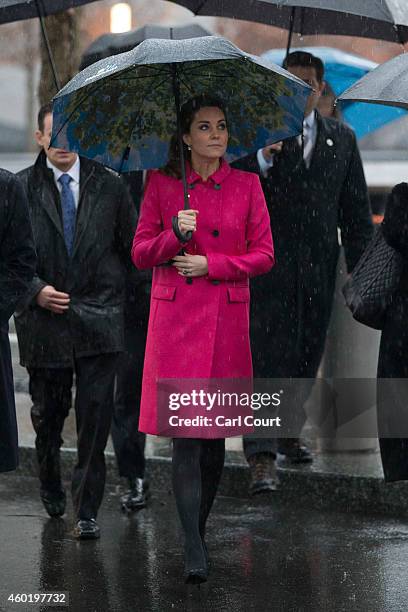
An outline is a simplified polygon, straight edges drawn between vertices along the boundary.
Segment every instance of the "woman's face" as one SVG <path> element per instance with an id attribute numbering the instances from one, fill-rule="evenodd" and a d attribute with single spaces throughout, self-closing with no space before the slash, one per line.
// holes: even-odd
<path id="1" fill-rule="evenodd" d="M 222 110 L 216 107 L 202 107 L 195 115 L 191 125 L 189 133 L 183 136 L 184 142 L 191 147 L 192 155 L 204 159 L 213 160 L 222 157 L 227 149 L 228 139 L 228 133 L 225 116 Z"/>

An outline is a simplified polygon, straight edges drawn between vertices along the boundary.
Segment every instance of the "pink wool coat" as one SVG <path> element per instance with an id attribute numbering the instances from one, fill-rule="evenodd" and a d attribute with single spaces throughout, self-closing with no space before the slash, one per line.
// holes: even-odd
<path id="1" fill-rule="evenodd" d="M 172 231 L 172 219 L 183 206 L 183 188 L 181 180 L 166 176 L 158 170 L 152 173 L 142 204 L 140 217 L 132 248 L 132 260 L 138 269 L 154 268 L 147 342 L 146 347 L 139 429 L 146 433 L 160 435 L 156 381 L 168 378 L 252 378 L 252 365 L 249 336 L 249 278 L 269 271 L 275 262 L 269 216 L 259 179 L 255 174 L 233 169 L 224 160 L 217 171 L 206 182 L 188 167 L 187 172 L 191 209 L 198 209 L 197 228 L 188 244 L 181 243 Z M 184 248 L 185 253 L 205 255 L 208 261 L 208 272 L 206 276 L 189 279 L 178 274 L 174 266 L 156 267 L 178 254 Z M 215 431 L 198 433 L 183 431 L 183 437 L 225 437 Z M 239 431 L 232 432 L 228 435 L 238 435 Z"/>

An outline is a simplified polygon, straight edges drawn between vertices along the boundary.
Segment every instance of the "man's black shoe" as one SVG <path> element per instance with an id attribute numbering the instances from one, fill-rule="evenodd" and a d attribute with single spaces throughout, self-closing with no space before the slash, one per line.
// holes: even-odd
<path id="1" fill-rule="evenodd" d="M 48 491 L 41 489 L 40 494 L 41 499 L 45 508 L 47 512 L 50 517 L 61 517 L 65 513 L 66 501 L 66 495 L 64 490 L 54 492 Z"/>
<path id="2" fill-rule="evenodd" d="M 79 519 L 74 529 L 74 536 L 78 539 L 82 540 L 89 539 L 98 539 L 100 536 L 100 529 L 95 519 Z"/>
<path id="3" fill-rule="evenodd" d="M 296 438 L 290 438 L 286 439 L 281 439 L 278 449 L 278 453 L 284 456 L 284 459 L 288 461 L 293 464 L 312 463 L 313 461 L 313 456 L 311 451 L 306 445 L 302 444 L 300 440 Z"/>
<path id="4" fill-rule="evenodd" d="M 128 478 L 129 486 L 129 490 L 125 494 L 121 496 L 120 500 L 121 506 L 123 511 L 128 512 L 137 510 L 142 508 L 146 506 L 146 496 L 144 482 L 142 478 Z"/>
<path id="5" fill-rule="evenodd" d="M 266 493 L 276 491 L 279 485 L 279 481 L 276 469 L 275 458 L 273 454 L 265 452 L 257 453 L 249 457 L 248 462 L 250 467 L 251 477 L 249 492 L 250 495 L 255 495 L 261 493 Z"/>

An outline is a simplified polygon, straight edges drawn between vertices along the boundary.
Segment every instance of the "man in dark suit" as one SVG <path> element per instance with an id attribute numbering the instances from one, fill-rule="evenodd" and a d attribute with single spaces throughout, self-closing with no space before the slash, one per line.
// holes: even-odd
<path id="1" fill-rule="evenodd" d="M 120 498 L 122 508 L 127 511 L 138 510 L 146 505 L 145 457 L 145 434 L 138 429 L 145 348 L 150 305 L 151 271 L 140 271 L 134 268 L 127 273 L 124 310 L 125 350 L 118 363 L 115 388 L 114 405 L 111 433 L 119 474 L 123 478 L 127 481 L 128 489 Z M 143 192 L 143 171 L 137 171 L 122 175 L 138 212 L 139 210 Z"/>
<path id="2" fill-rule="evenodd" d="M 287 58 L 284 67 L 313 87 L 305 112 L 303 137 L 288 139 L 283 143 L 266 148 L 234 165 L 259 173 L 270 212 L 277 264 L 269 274 L 253 279 L 251 287 L 251 335 L 255 378 L 294 378 L 307 379 L 297 390 L 297 397 L 284 417 L 294 437 L 280 440 L 278 449 L 292 463 L 311 462 L 311 452 L 298 438 L 306 419 L 303 406 L 309 394 L 323 354 L 332 305 L 339 252 L 338 227 L 345 250 L 348 272 L 354 267 L 370 239 L 372 232 L 371 212 L 363 169 L 355 137 L 350 129 L 334 119 L 324 118 L 315 110 L 324 88 L 324 67 L 320 59 L 306 52 L 293 52 Z M 277 485 L 275 465 L 275 445 L 273 440 L 244 438 L 244 451 L 251 468 L 251 493 L 274 490 Z"/>
<path id="3" fill-rule="evenodd" d="M 4 170 L 0 169 L 0 472 L 9 471 L 15 469 L 18 463 L 18 443 L 11 355 L 8 334 L 8 323 L 16 305 L 26 292 L 35 272 L 36 257 L 26 198 L 22 186 L 17 178 Z"/>
<path id="4" fill-rule="evenodd" d="M 65 510 L 65 493 L 61 483 L 59 452 L 64 421 L 70 408 L 74 373 L 76 385 L 75 407 L 78 439 L 78 457 L 72 479 L 72 495 L 77 522 L 74 534 L 80 539 L 100 537 L 96 517 L 103 497 L 105 478 L 104 451 L 111 426 L 113 389 L 118 357 L 124 347 L 123 328 L 123 310 L 126 269 L 131 267 L 130 253 L 137 217 L 135 207 L 123 182 L 100 165 L 78 156 L 49 146 L 52 128 L 51 106 L 40 109 L 36 139 L 42 150 L 34 166 L 22 171 L 20 175 L 27 193 L 38 257 L 37 269 L 25 305 L 15 318 L 22 365 L 27 367 L 30 379 L 30 392 L 33 403 L 31 415 L 36 434 L 36 447 L 40 469 L 41 497 L 49 516 L 61 516 Z"/>

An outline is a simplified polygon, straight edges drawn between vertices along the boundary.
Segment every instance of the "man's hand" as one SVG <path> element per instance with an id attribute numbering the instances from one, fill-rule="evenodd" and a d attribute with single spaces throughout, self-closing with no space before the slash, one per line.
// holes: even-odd
<path id="1" fill-rule="evenodd" d="M 282 151 L 283 142 L 281 141 L 276 143 L 275 143 L 266 147 L 262 149 L 262 153 L 265 160 L 265 161 L 269 163 L 272 159 L 274 154 L 279 153 Z"/>
<path id="2" fill-rule="evenodd" d="M 208 265 L 206 256 L 196 255 L 192 255 L 187 254 L 173 257 L 173 264 L 177 269 L 179 274 L 188 277 L 197 277 L 206 275 L 208 272 Z"/>
<path id="3" fill-rule="evenodd" d="M 184 234 L 190 231 L 195 231 L 197 226 L 196 218 L 199 211 L 195 210 L 187 209 L 189 210 L 182 210 L 178 211 L 178 225 L 180 232 Z"/>
<path id="4" fill-rule="evenodd" d="M 53 286 L 47 285 L 37 294 L 36 298 L 37 304 L 41 307 L 57 314 L 63 314 L 68 310 L 69 306 L 70 298 L 68 294 L 62 292 L 58 292 Z"/>

